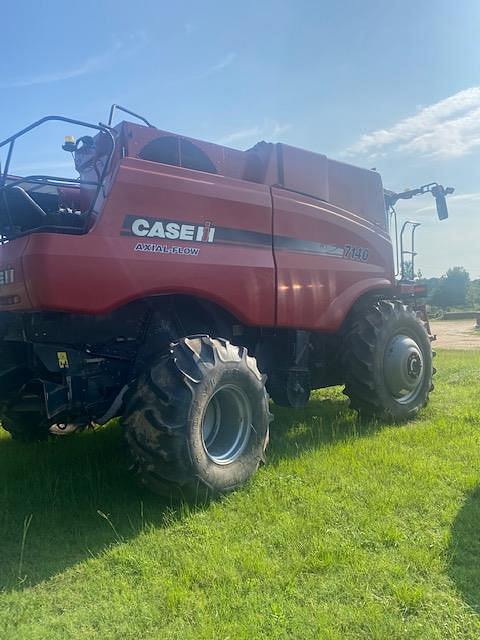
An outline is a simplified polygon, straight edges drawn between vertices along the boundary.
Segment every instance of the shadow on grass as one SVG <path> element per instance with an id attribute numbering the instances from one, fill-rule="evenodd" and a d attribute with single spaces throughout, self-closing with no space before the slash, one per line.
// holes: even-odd
<path id="1" fill-rule="evenodd" d="M 31 586 L 93 555 L 115 542 L 126 540 L 139 534 L 147 523 L 161 526 L 181 514 L 181 508 L 172 509 L 168 503 L 138 487 L 127 469 L 127 458 L 120 427 L 112 424 L 106 428 L 66 438 L 60 438 L 44 443 L 26 445 L 6 439 L 0 439 L 0 589 L 16 589 Z M 22 540 L 25 533 L 25 541 L 22 559 Z"/>
<path id="2" fill-rule="evenodd" d="M 271 426 L 269 448 L 267 453 L 269 462 L 275 462 L 278 458 L 291 457 L 326 444 L 342 441 L 354 437 L 359 437 L 371 435 L 384 425 L 375 421 L 366 421 L 360 420 L 355 412 L 349 410 L 347 399 L 336 390 L 330 389 L 317 393 L 305 408 L 296 410 L 274 406 L 274 421 Z"/>
<path id="3" fill-rule="evenodd" d="M 0 438 L 0 589 L 22 589 L 42 581 L 91 556 L 95 556 L 112 543 L 125 541 L 138 535 L 146 525 L 167 526 L 190 510 L 184 505 L 172 505 L 138 487 L 127 468 L 127 457 L 120 426 L 113 424 L 97 431 L 32 445 L 25 445 Z M 374 424 L 359 425 L 341 397 L 332 398 L 317 396 L 302 410 L 283 409 L 276 407 L 269 452 L 271 462 L 332 442 L 356 435 L 371 434 Z"/>
<path id="4" fill-rule="evenodd" d="M 450 560 L 449 573 L 464 600 L 478 615 L 480 613 L 480 486 L 468 496 L 453 525 L 450 549 Z"/>

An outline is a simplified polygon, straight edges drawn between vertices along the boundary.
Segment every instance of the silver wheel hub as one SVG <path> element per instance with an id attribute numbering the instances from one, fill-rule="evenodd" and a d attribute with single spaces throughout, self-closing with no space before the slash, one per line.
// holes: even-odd
<path id="1" fill-rule="evenodd" d="M 248 443 L 253 428 L 250 402 L 245 392 L 239 387 L 232 385 L 224 385 L 218 389 L 210 399 L 205 411 L 202 422 L 202 436 L 204 449 L 208 457 L 217 464 L 224 465 L 230 464 L 240 457 Z"/>
<path id="2" fill-rule="evenodd" d="M 424 358 L 421 350 L 418 344 L 410 336 L 398 334 L 387 345 L 384 357 L 384 374 L 387 387 L 390 392 L 398 402 L 403 403 L 409 402 L 417 396 L 421 389 L 425 374 Z"/>

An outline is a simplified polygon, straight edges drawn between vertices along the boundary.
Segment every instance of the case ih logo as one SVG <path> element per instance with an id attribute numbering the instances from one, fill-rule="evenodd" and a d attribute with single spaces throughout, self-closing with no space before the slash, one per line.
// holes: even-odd
<path id="1" fill-rule="evenodd" d="M 138 237 L 159 238 L 173 240 L 177 240 L 201 242 L 206 242 L 210 243 L 214 242 L 216 228 L 212 226 L 210 222 L 206 222 L 202 225 L 191 224 L 175 221 L 146 218 L 141 218 L 133 216 L 126 216 L 121 235 L 132 235 Z"/>
<path id="2" fill-rule="evenodd" d="M 14 281 L 14 270 L 12 267 L 8 266 L 4 269 L 0 271 L 0 286 L 5 285 L 12 284 Z"/>

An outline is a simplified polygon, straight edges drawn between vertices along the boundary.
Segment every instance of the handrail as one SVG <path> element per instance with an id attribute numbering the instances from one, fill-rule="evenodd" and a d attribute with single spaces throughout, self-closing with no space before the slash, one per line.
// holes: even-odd
<path id="1" fill-rule="evenodd" d="M 5 165 L 0 172 L 0 191 L 3 195 L 3 200 L 6 207 L 7 214 L 11 227 L 12 223 L 8 203 L 5 197 L 5 190 L 21 182 L 29 182 L 43 184 L 52 184 L 52 186 L 58 186 L 61 184 L 75 184 L 96 186 L 96 194 L 92 199 L 90 208 L 85 213 L 85 218 L 91 212 L 99 194 L 111 164 L 116 145 L 116 131 L 109 126 L 101 123 L 97 124 L 90 123 L 76 119 L 55 115 L 51 115 L 43 117 L 2 141 L 0 141 L 0 149 L 8 145 L 8 150 Z M 110 142 L 110 149 L 106 160 L 103 166 L 101 174 L 98 178 L 98 182 L 89 182 L 73 178 L 63 178 L 52 176 L 45 176 L 39 175 L 29 176 L 17 179 L 7 184 L 8 174 L 13 153 L 14 146 L 17 139 L 48 122 L 63 122 L 77 126 L 93 129 L 108 135 Z"/>
<path id="2" fill-rule="evenodd" d="M 0 142 L 0 148 L 12 141 L 24 135 L 35 128 L 36 128 L 49 121 L 58 121 L 65 122 L 79 126 L 82 126 L 86 128 L 91 128 L 108 132 L 111 128 L 103 124 L 94 125 L 96 124 L 89 123 L 75 119 L 68 118 L 63 116 L 50 115 L 52 116 L 46 116 L 28 126 L 4 140 Z"/>
<path id="3" fill-rule="evenodd" d="M 18 177 L 13 180 L 11 180 L 6 184 L 4 188 L 7 189 L 19 184 L 26 182 L 34 184 L 56 186 L 54 183 L 58 182 L 64 184 L 73 184 L 94 186 L 98 186 L 100 182 L 84 181 L 78 178 L 66 178 L 53 176 L 39 175 L 29 175 L 31 176 Z"/>
<path id="4" fill-rule="evenodd" d="M 87 128 L 91 128 L 106 133 L 110 138 L 112 145 L 109 157 L 109 162 L 115 147 L 115 139 L 111 127 L 103 124 L 98 124 L 98 125 L 62 116 L 51 115 L 53 116 L 46 116 L 28 126 L 2 141 L 0 143 L 0 148 L 4 147 L 5 145 L 10 144 L 6 162 L 2 174 L 0 183 L 0 187 L 4 186 L 10 163 L 13 150 L 13 146 L 16 140 L 36 128 L 48 122 L 53 121 L 65 122 L 71 124 Z"/>
<path id="5" fill-rule="evenodd" d="M 392 246 L 394 237 L 395 243 L 394 268 L 395 270 L 394 275 L 396 279 L 400 274 L 400 268 L 399 247 L 398 226 L 398 222 L 397 213 L 395 207 L 392 205 L 389 210 L 389 232 L 392 239 Z"/>
<path id="6" fill-rule="evenodd" d="M 415 235 L 416 229 L 422 224 L 419 222 L 412 221 L 407 219 L 402 226 L 400 234 L 401 277 L 403 281 L 405 278 L 405 264 L 404 255 L 410 255 L 411 259 L 412 279 L 414 279 L 415 271 L 415 258 L 417 254 L 415 250 Z M 404 249 L 403 240 L 404 234 L 408 225 L 411 225 L 411 250 Z"/>
<path id="7" fill-rule="evenodd" d="M 112 104 L 110 109 L 108 122 L 108 126 L 112 125 L 114 115 L 116 110 L 121 111 L 125 113 L 135 117 L 146 124 L 148 127 L 155 128 L 146 118 L 120 105 L 116 104 Z"/>

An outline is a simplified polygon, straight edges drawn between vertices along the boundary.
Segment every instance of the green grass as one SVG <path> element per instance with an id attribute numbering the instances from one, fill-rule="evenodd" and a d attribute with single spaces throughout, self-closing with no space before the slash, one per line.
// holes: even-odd
<path id="1" fill-rule="evenodd" d="M 248 639 L 254 638 L 389 639 L 480 638 L 480 352 L 441 352 L 437 359 L 437 388 L 429 406 L 415 423 L 400 427 L 358 423 L 338 389 L 317 393 L 305 411 L 278 410 L 273 424 L 269 462 L 247 488 L 203 508 L 173 508 L 134 486 L 124 468 L 125 454 L 118 425 L 45 444 L 25 446 L 11 442 L 6 435 L 0 439 L 0 640 L 47 639 Z"/>

